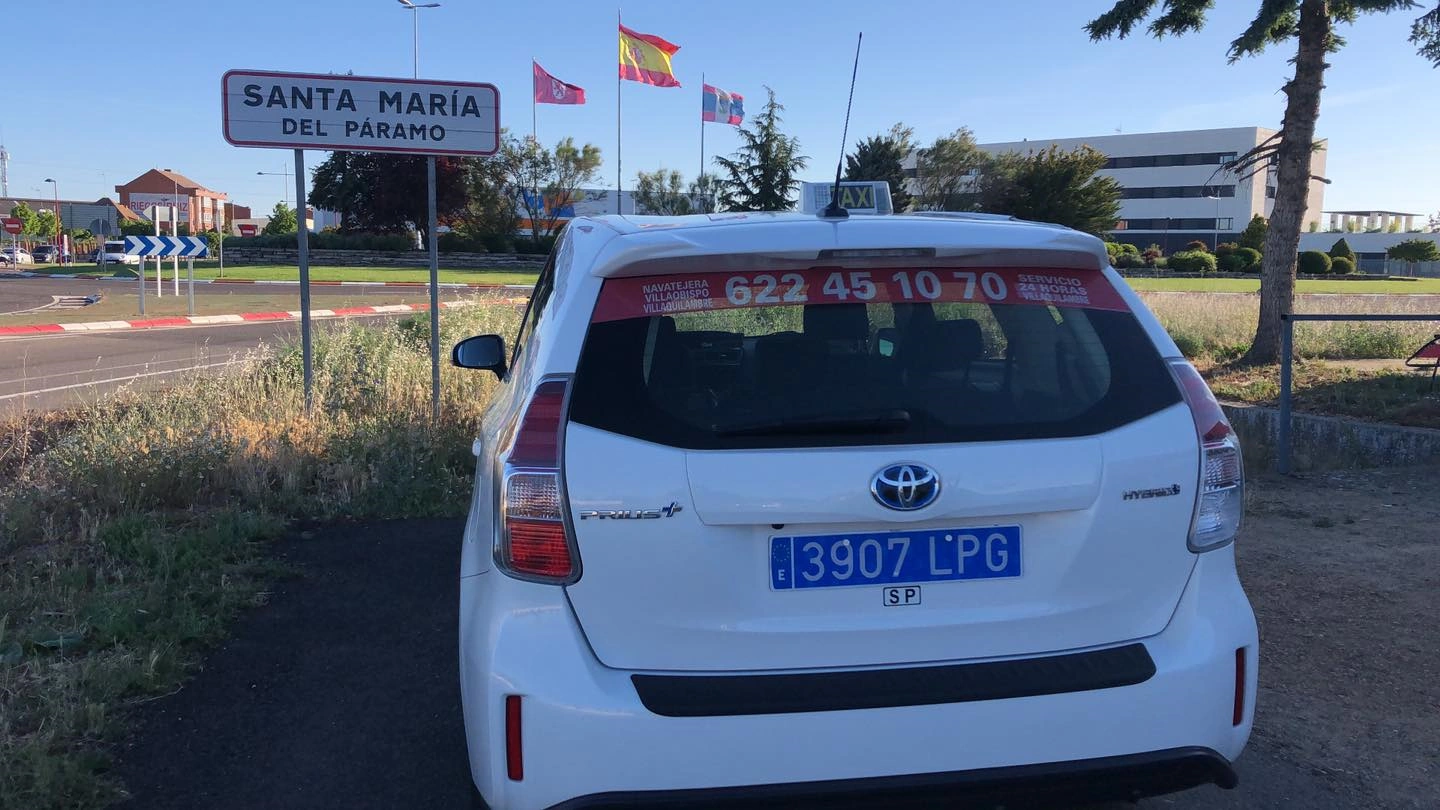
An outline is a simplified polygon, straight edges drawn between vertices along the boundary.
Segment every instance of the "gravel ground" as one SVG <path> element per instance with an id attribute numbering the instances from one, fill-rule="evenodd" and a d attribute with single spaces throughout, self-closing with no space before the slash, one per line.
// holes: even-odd
<path id="1" fill-rule="evenodd" d="M 1258 615 L 1261 640 L 1261 688 L 1251 752 L 1272 753 L 1332 785 L 1339 799 L 1335 807 L 1440 808 L 1440 587 L 1440 466 L 1253 479 L 1239 551 L 1241 575 Z"/>
<path id="2" fill-rule="evenodd" d="M 178 694 L 146 704 L 117 770 L 134 795 L 126 808 L 466 808 L 469 794 L 455 672 L 455 569 L 461 524 L 457 521 L 407 521 L 325 527 L 313 539 L 288 542 L 281 551 L 306 573 L 276 585 L 270 604 L 240 621 L 232 640 L 209 658 L 205 670 Z M 1209 787 L 1141 803 L 1140 810 L 1323 810 L 1440 808 L 1440 668 L 1435 629 L 1440 613 L 1440 467 L 1252 479 L 1247 522 L 1238 546 L 1243 577 L 1261 624 L 1262 663 L 1256 732 L 1237 765 L 1242 785 L 1232 792 Z"/>

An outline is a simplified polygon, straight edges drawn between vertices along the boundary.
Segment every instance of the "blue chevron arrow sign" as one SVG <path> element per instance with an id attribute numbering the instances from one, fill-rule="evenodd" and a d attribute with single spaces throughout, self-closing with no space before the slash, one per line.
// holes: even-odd
<path id="1" fill-rule="evenodd" d="M 139 236 L 125 236 L 126 254 L 143 256 L 200 258 L 209 256 L 208 239 L 201 237 Z"/>

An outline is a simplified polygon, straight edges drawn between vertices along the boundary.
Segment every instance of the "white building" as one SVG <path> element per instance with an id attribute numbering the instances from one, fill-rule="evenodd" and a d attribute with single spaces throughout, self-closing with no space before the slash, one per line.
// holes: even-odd
<path id="1" fill-rule="evenodd" d="M 1378 210 L 1368 211 L 1325 211 L 1325 230 L 1341 232 L 1395 231 L 1402 232 L 1410 232 L 1416 228 L 1415 218 L 1425 216 L 1421 214 Z"/>
<path id="2" fill-rule="evenodd" d="M 1066 151 L 1087 145 L 1109 157 L 1101 174 L 1112 177 L 1123 187 L 1120 216 L 1113 237 L 1142 247 L 1157 243 L 1168 252 L 1182 248 L 1188 241 L 1199 240 L 1213 246 L 1217 242 L 1234 241 L 1255 213 L 1268 218 L 1274 206 L 1275 182 L 1273 171 L 1263 171 L 1247 179 L 1236 178 L 1226 166 L 1276 133 L 1272 130 L 1258 127 L 1229 128 L 1152 133 L 1123 134 L 980 144 L 980 148 L 991 154 L 1037 151 L 1055 145 Z M 1313 220 L 1321 228 L 1326 152 L 1323 146 L 1313 155 L 1306 229 Z"/>

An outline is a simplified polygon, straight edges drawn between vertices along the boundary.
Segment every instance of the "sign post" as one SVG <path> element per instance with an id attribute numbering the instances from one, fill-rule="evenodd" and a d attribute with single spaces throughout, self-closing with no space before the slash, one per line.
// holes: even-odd
<path id="1" fill-rule="evenodd" d="M 156 257 L 157 269 L 157 279 L 163 275 L 160 269 L 164 257 L 174 257 L 177 266 L 180 257 L 187 258 L 189 269 L 188 313 L 194 315 L 194 289 L 193 260 L 197 257 L 205 257 L 209 255 L 209 247 L 208 240 L 202 237 L 148 236 L 126 236 L 125 241 L 125 253 L 141 257 L 139 280 L 140 287 L 139 304 L 139 311 L 141 315 L 145 314 L 145 281 L 143 269 L 145 264 L 145 257 L 152 256 Z M 175 293 L 178 297 L 178 275 Z"/>
<path id="2" fill-rule="evenodd" d="M 393 152 L 426 156 L 430 282 L 432 419 L 440 415 L 440 375 L 438 267 L 435 156 L 491 156 L 499 150 L 499 92 L 494 85 L 482 83 L 232 70 L 222 76 L 223 135 L 235 146 L 294 149 L 295 154 L 302 337 L 307 409 L 312 401 L 308 248 L 303 150 Z"/>
<path id="3" fill-rule="evenodd" d="M 302 149 L 296 148 L 294 152 L 297 208 L 298 217 L 297 240 L 300 296 L 303 376 L 305 409 L 308 415 L 313 406 L 313 367 L 308 246 L 308 231 L 303 217 L 307 205 L 304 175 L 304 154 Z"/>

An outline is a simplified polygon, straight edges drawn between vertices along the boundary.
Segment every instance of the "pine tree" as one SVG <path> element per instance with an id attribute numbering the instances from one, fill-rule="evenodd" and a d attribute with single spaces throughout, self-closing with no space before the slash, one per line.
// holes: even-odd
<path id="1" fill-rule="evenodd" d="M 780 129 L 782 106 L 776 101 L 774 91 L 767 86 L 768 101 L 758 116 L 739 132 L 744 144 L 729 158 L 717 157 L 716 161 L 723 170 L 720 197 L 722 208 L 731 211 L 779 211 L 791 209 L 797 200 L 793 195 L 798 185 L 797 174 L 807 166 L 808 158 L 801 154 L 798 139 L 783 134 Z"/>
<path id="2" fill-rule="evenodd" d="M 913 130 L 898 122 L 887 133 L 870 137 L 857 144 L 855 151 L 846 156 L 845 179 L 859 181 L 884 181 L 889 183 L 893 208 L 897 213 L 908 210 L 912 196 L 906 190 L 907 183 L 903 163 L 914 149 Z"/>

